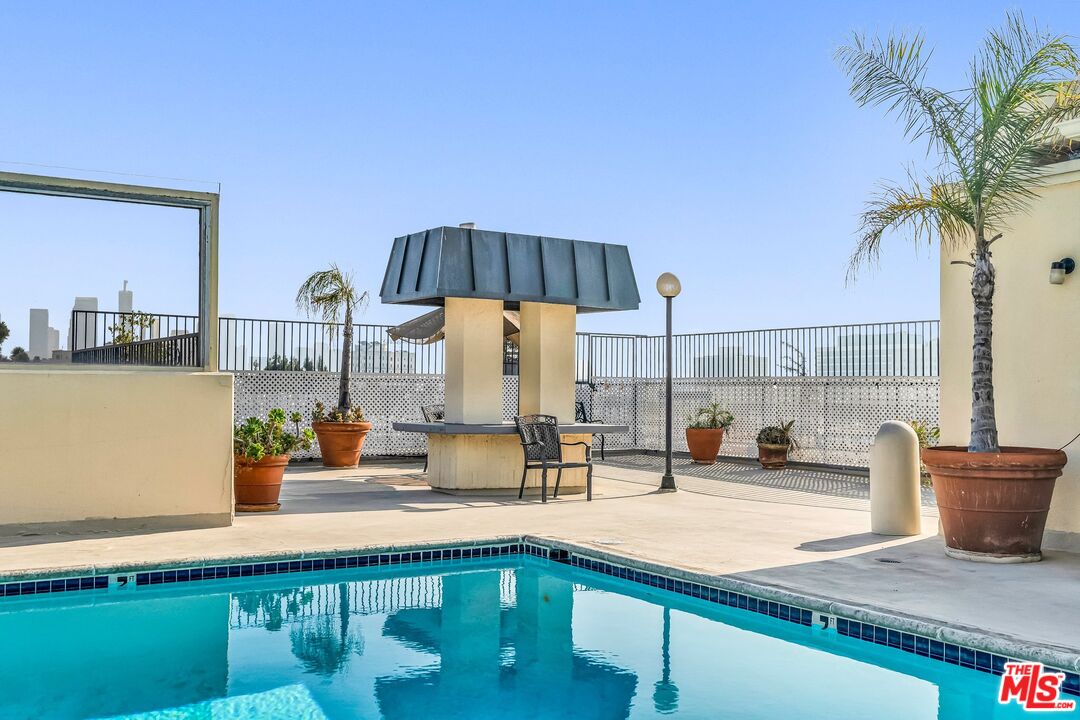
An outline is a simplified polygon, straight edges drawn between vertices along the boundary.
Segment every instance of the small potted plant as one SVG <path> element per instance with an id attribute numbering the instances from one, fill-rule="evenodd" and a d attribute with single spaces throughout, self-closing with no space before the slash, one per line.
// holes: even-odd
<path id="1" fill-rule="evenodd" d="M 335 408 L 328 413 L 321 402 L 316 403 L 312 416 L 312 427 L 317 437 L 323 464 L 327 467 L 357 467 L 365 438 L 373 425 L 366 421 L 362 409 L 352 405 L 350 390 L 353 342 L 353 311 L 366 305 L 368 293 L 357 289 L 350 274 L 332 264 L 328 269 L 315 272 L 301 286 L 296 297 L 297 308 L 310 315 L 318 315 L 326 323 L 342 322 L 342 345 L 338 400 Z"/>
<path id="2" fill-rule="evenodd" d="M 285 431 L 286 416 L 284 410 L 276 408 L 269 412 L 265 421 L 253 416 L 234 428 L 234 483 L 236 512 L 252 512 L 273 511 L 280 508 L 279 498 L 284 471 L 291 453 L 299 449 L 311 449 L 314 433 L 309 429 L 299 430 L 300 413 L 294 412 L 289 418 L 296 429 L 295 434 Z"/>
<path id="3" fill-rule="evenodd" d="M 712 464 L 716 461 L 723 438 L 724 432 L 734 421 L 734 416 L 729 412 L 725 410 L 716 402 L 712 402 L 700 408 L 687 419 L 686 438 L 688 449 L 694 462 L 701 464 Z"/>
<path id="4" fill-rule="evenodd" d="M 360 407 L 336 408 L 328 412 L 322 402 L 316 402 L 311 418 L 312 428 L 317 436 L 324 467 L 357 467 L 365 438 L 372 428 L 372 423 L 365 420 L 363 411 Z"/>
<path id="5" fill-rule="evenodd" d="M 792 434 L 792 430 L 795 420 L 782 422 L 778 425 L 770 426 L 761 429 L 756 438 L 759 456 L 759 461 L 762 467 L 768 469 L 778 469 L 786 467 L 789 450 L 799 447 Z"/>

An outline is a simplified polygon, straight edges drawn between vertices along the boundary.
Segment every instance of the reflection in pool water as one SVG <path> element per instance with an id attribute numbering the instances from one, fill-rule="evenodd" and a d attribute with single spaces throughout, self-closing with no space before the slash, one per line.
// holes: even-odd
<path id="1" fill-rule="evenodd" d="M 167 717 L 291 718 L 619 718 L 655 716 L 781 718 L 949 718 L 1020 717 L 1019 707 L 997 707 L 995 678 L 748 613 L 710 606 L 690 598 L 643 595 L 641 588 L 542 561 L 527 559 L 423 570 L 342 571 L 40 598 L 0 603 L 0 636 L 20 652 L 0 655 L 0 717 L 77 718 L 124 716 L 189 705 Z"/>

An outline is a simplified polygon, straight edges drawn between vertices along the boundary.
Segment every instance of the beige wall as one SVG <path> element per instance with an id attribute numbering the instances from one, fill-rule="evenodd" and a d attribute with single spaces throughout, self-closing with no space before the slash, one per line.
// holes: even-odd
<path id="1" fill-rule="evenodd" d="M 123 526 L 138 518 L 154 518 L 153 527 L 228 525 L 232 516 L 232 429 L 233 378 L 230 374 L 164 371 L 52 370 L 36 369 L 0 371 L 0 522 L 0 532 L 28 524 L 83 521 L 106 526 Z"/>
<path id="2" fill-rule="evenodd" d="M 1080 271 L 1068 276 L 1062 286 L 1048 283 L 1049 263 L 1067 256 L 1080 260 L 1080 161 L 1072 161 L 1059 167 L 1028 214 L 1016 217 L 1001 239 L 992 246 L 997 282 L 994 304 L 993 344 L 995 391 L 1000 442 L 1005 445 L 1061 447 L 1080 431 Z M 969 266 L 948 264 L 953 259 L 967 260 L 969 249 L 952 253 L 943 249 L 941 268 L 941 427 L 943 444 L 967 445 L 969 432 L 972 317 Z M 1070 460 L 1063 477 L 1058 481 L 1047 527 L 1046 547 L 1080 550 L 1080 441 L 1068 449 Z"/>
<path id="3" fill-rule="evenodd" d="M 479 299 L 445 298 L 445 420 L 454 423 L 498 423 L 503 421 L 502 400 L 504 329 L 503 303 L 499 300 Z"/>
<path id="4" fill-rule="evenodd" d="M 575 418 L 576 307 L 572 305 L 522 302 L 520 307 L 519 410 L 521 415 L 539 413 L 553 415 L 562 423 L 572 423 Z"/>

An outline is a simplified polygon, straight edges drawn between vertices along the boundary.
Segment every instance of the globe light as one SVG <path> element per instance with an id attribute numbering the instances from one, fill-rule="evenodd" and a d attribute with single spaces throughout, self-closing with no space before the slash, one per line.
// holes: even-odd
<path id="1" fill-rule="evenodd" d="M 656 289 L 661 296 L 667 298 L 673 298 L 679 295 L 681 291 L 681 284 L 678 278 L 672 273 L 668 272 L 664 272 L 658 278 L 656 282 Z"/>

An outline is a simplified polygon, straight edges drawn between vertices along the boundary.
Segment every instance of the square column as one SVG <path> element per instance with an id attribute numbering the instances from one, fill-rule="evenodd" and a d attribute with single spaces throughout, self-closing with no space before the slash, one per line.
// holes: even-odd
<path id="1" fill-rule="evenodd" d="M 576 306 L 548 303 L 520 302 L 519 409 L 520 414 L 542 413 L 556 416 L 561 424 L 572 423 L 575 417 Z"/>
<path id="2" fill-rule="evenodd" d="M 451 423 L 499 423 L 503 421 L 503 356 L 504 346 L 503 303 L 498 300 L 447 297 L 445 302 L 445 420 Z"/>

